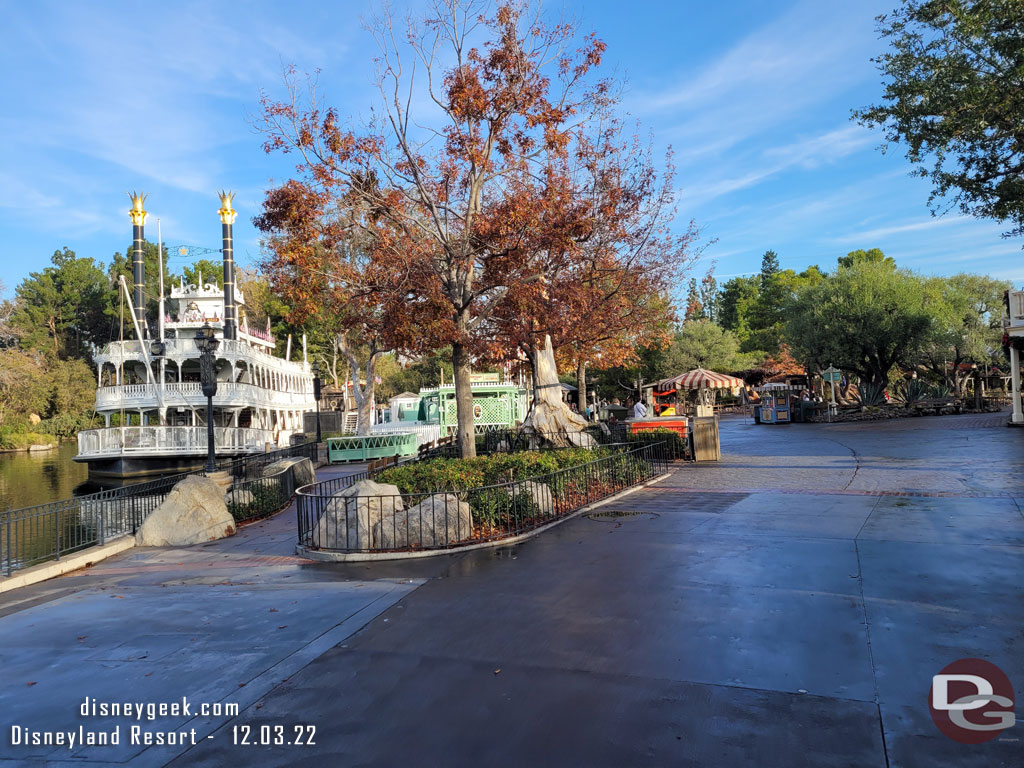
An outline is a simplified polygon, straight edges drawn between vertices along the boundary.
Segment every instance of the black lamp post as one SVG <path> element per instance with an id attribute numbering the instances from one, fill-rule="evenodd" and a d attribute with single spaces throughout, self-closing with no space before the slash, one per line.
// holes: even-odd
<path id="1" fill-rule="evenodd" d="M 215 364 L 217 351 L 220 341 L 214 336 L 214 330 L 207 322 L 196 334 L 195 343 L 200 353 L 200 373 L 202 393 L 207 397 L 206 415 L 208 443 L 208 458 L 206 470 L 210 474 L 216 471 L 212 397 L 217 393 L 217 384 Z"/>
<path id="2" fill-rule="evenodd" d="M 320 409 L 321 389 L 321 381 L 319 375 L 319 368 L 318 364 L 315 360 L 312 367 L 313 377 L 313 391 L 316 404 L 316 441 L 318 445 L 322 438 L 321 431 Z"/>

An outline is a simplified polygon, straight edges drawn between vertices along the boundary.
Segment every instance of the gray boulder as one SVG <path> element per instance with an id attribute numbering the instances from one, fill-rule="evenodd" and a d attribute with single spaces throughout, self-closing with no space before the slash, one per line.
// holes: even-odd
<path id="1" fill-rule="evenodd" d="M 270 477 L 291 468 L 295 482 L 296 488 L 315 482 L 315 469 L 309 458 L 292 457 L 279 460 L 264 467 L 262 473 L 262 477 Z"/>
<path id="2" fill-rule="evenodd" d="M 222 488 L 212 480 L 198 475 L 191 475 L 178 482 L 164 500 L 146 519 L 136 534 L 136 544 L 140 546 L 184 546 L 211 541 L 233 535 L 236 531 L 235 522 L 225 503 Z"/>
<path id="3" fill-rule="evenodd" d="M 404 504 L 397 486 L 363 479 L 334 495 L 327 504 L 317 526 L 317 535 L 315 541 L 320 547 L 351 550 L 370 549 L 376 546 L 373 537 L 374 526 L 379 526 L 383 519 L 403 510 Z"/>
<path id="4" fill-rule="evenodd" d="M 240 489 L 232 491 L 230 489 L 224 496 L 225 503 L 230 504 L 234 504 L 243 507 L 253 504 L 255 501 L 255 497 L 251 491 L 246 489 Z"/>
<path id="5" fill-rule="evenodd" d="M 374 545 L 386 550 L 406 547 L 433 547 L 444 546 L 468 539 L 472 536 L 472 522 L 470 505 L 453 494 L 433 494 L 422 502 L 408 509 L 384 516 L 372 527 Z"/>
<path id="6" fill-rule="evenodd" d="M 507 491 L 510 496 L 528 495 L 539 513 L 544 516 L 553 516 L 555 511 L 553 494 L 549 486 L 543 483 L 531 481 L 525 481 L 508 487 Z"/>

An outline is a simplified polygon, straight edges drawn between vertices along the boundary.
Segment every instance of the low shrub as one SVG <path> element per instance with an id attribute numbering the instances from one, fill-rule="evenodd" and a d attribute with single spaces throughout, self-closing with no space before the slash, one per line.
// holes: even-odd
<path id="1" fill-rule="evenodd" d="M 454 492 L 515 481 L 552 473 L 562 469 L 587 463 L 612 454 L 612 449 L 600 447 L 588 448 L 571 448 L 549 451 L 525 451 L 513 453 L 499 453 L 471 459 L 449 459 L 443 458 L 414 462 L 386 469 L 376 474 L 374 478 L 377 482 L 395 484 L 402 494 L 412 494 L 438 492 Z"/>
<path id="2" fill-rule="evenodd" d="M 278 511 L 287 503 L 288 499 L 284 491 L 285 485 L 275 478 L 267 478 L 245 484 L 234 490 L 230 495 L 228 509 L 236 521 L 244 521 L 268 516 Z M 251 499 L 245 502 L 238 502 L 233 500 L 243 498 L 246 493 L 251 494 Z"/>
<path id="3" fill-rule="evenodd" d="M 645 445 L 664 441 L 668 459 L 673 460 L 687 458 L 687 440 L 677 432 L 664 428 L 659 428 L 626 435 L 626 442 Z"/>
<path id="4" fill-rule="evenodd" d="M 53 435 L 44 434 L 35 432 L 23 431 L 8 427 L 0 427 L 0 450 L 17 450 L 26 448 L 33 445 L 43 445 L 52 444 L 56 442 Z"/>

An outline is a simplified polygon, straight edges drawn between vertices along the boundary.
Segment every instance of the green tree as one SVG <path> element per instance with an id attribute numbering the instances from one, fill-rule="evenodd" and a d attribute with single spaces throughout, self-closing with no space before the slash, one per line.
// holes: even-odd
<path id="1" fill-rule="evenodd" d="M 204 284 L 214 284 L 223 287 L 223 260 L 199 259 L 191 265 L 183 267 L 183 274 L 186 284 L 197 284 L 201 275 Z"/>
<path id="2" fill-rule="evenodd" d="M 724 283 L 720 292 L 719 305 L 719 323 L 725 329 L 734 333 L 741 344 L 745 344 L 751 332 L 750 323 L 751 312 L 759 297 L 760 277 L 756 276 L 741 276 L 732 278 Z"/>
<path id="3" fill-rule="evenodd" d="M 704 308 L 701 301 L 701 295 L 696 278 L 689 278 L 688 289 L 684 318 L 687 321 L 695 320 L 704 316 Z"/>
<path id="4" fill-rule="evenodd" d="M 732 370 L 736 361 L 739 346 L 735 335 L 706 319 L 700 319 L 683 324 L 665 355 L 665 362 L 668 372 L 677 373 L 700 367 L 712 370 L 727 372 Z"/>
<path id="5" fill-rule="evenodd" d="M 936 298 L 919 276 L 906 270 L 896 270 L 881 262 L 858 262 L 849 267 L 842 267 L 813 285 L 809 284 L 801 289 L 790 306 L 786 334 L 798 358 L 822 369 L 830 364 L 857 374 L 864 382 L 885 383 L 893 366 L 910 364 L 927 341 L 935 318 Z"/>
<path id="6" fill-rule="evenodd" d="M 68 248 L 54 252 L 51 265 L 40 272 L 33 272 L 17 288 L 15 306 L 12 320 L 24 348 L 43 351 L 54 359 L 86 355 L 87 344 L 105 340 L 107 325 L 104 313 L 108 290 L 108 282 L 102 269 L 90 258 L 80 258 Z"/>
<path id="7" fill-rule="evenodd" d="M 771 355 L 776 354 L 784 340 L 786 320 L 789 306 L 802 288 L 818 282 L 824 277 L 815 265 L 798 274 L 792 269 L 781 270 L 773 269 L 770 262 L 768 270 L 763 269 L 759 277 L 760 287 L 756 300 L 749 306 L 749 315 L 746 322 L 749 331 L 740 348 L 745 352 L 753 352 L 761 350 Z"/>
<path id="8" fill-rule="evenodd" d="M 772 250 L 767 250 L 762 257 L 762 263 L 760 273 L 760 287 L 762 291 L 768 290 L 773 277 L 780 271 L 780 267 L 777 253 Z"/>
<path id="9" fill-rule="evenodd" d="M 1001 323 L 1003 312 L 1002 300 L 1004 292 L 1012 287 L 1011 283 L 984 276 L 961 273 L 947 278 L 931 278 L 932 291 L 942 299 L 934 303 L 935 317 L 930 336 L 922 351 L 922 363 L 947 382 L 960 394 L 964 394 L 969 375 L 960 369 L 962 363 L 973 363 L 983 366 L 1001 355 Z"/>
<path id="10" fill-rule="evenodd" d="M 877 19 L 880 36 L 890 42 L 892 49 L 874 60 L 886 80 L 883 102 L 854 112 L 852 117 L 865 126 L 883 128 L 886 142 L 904 142 L 909 162 L 922 165 L 915 173 L 931 180 L 933 186 L 928 205 L 947 198 L 964 213 L 1012 224 L 1007 236 L 1024 234 L 1024 49 L 1024 4 L 1017 0 L 905 0 L 901 7 Z"/>
<path id="11" fill-rule="evenodd" d="M 869 250 L 861 249 L 849 252 L 845 257 L 839 257 L 838 262 L 838 267 L 851 267 L 856 263 L 877 263 L 884 264 L 892 268 L 896 267 L 895 260 L 891 257 L 885 256 L 882 250 L 877 248 L 873 248 Z"/>
<path id="12" fill-rule="evenodd" d="M 715 263 L 712 263 L 702 280 L 700 286 L 700 301 L 703 307 L 703 315 L 713 322 L 718 322 L 720 311 L 720 295 L 716 278 L 714 276 Z"/>
<path id="13" fill-rule="evenodd" d="M 42 415 L 46 410 L 48 389 L 44 363 L 41 355 L 20 349 L 9 348 L 0 350 L 0 429 L 23 429 L 27 427 L 30 414 Z"/>
<path id="14" fill-rule="evenodd" d="M 79 358 L 53 362 L 45 372 L 49 391 L 46 400 L 46 407 L 43 413 L 44 419 L 39 426 L 39 430 L 64 438 L 72 437 L 80 430 L 88 427 L 96 394 L 96 378 L 89 364 Z"/>
<path id="15" fill-rule="evenodd" d="M 107 272 L 110 286 L 107 291 L 106 314 L 115 323 L 121 315 L 121 301 L 119 282 L 120 276 L 124 276 L 130 293 L 133 288 L 134 281 L 132 262 L 132 249 L 130 245 L 123 254 L 119 252 L 114 254 Z M 145 313 L 148 321 L 154 325 L 158 315 L 160 275 L 160 256 L 157 244 L 145 240 L 143 250 L 143 261 L 145 269 L 145 285 L 144 292 L 146 299 Z M 167 247 L 163 247 L 163 262 L 165 291 L 169 291 L 174 278 L 167 269 L 168 260 Z M 126 336 L 134 333 L 126 304 L 124 310 Z"/>

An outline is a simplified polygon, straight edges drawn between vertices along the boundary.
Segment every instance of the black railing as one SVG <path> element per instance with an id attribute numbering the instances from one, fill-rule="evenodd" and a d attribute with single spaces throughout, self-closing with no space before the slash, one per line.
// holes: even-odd
<path id="1" fill-rule="evenodd" d="M 564 517 L 589 504 L 664 473 L 670 461 L 664 442 L 639 445 L 620 444 L 615 453 L 544 475 L 460 491 L 371 496 L 344 495 L 348 489 L 365 476 L 347 476 L 302 487 L 296 492 L 299 543 L 311 549 L 346 553 L 395 552 L 452 548 L 514 537 Z"/>
<path id="2" fill-rule="evenodd" d="M 176 484 L 189 474 L 206 474 L 201 471 L 174 475 L 86 495 L 0 513 L 0 576 L 9 576 L 15 571 L 96 545 L 101 545 L 111 538 L 127 534 L 134 534 L 151 511 L 161 504 Z M 294 493 L 295 485 L 292 471 L 262 478 L 265 467 L 284 458 L 298 457 L 316 459 L 316 443 L 306 443 L 281 450 L 220 462 L 219 468 L 235 477 L 234 484 L 227 494 L 229 507 L 238 520 L 246 520 L 271 514 L 284 506 Z M 278 506 L 270 510 L 271 505 L 278 502 Z"/>

